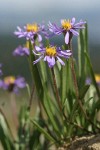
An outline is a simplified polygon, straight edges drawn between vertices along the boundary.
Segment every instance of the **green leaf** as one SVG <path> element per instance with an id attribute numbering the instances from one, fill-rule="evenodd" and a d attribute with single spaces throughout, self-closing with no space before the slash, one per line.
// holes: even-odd
<path id="1" fill-rule="evenodd" d="M 83 86 L 79 92 L 79 98 L 82 99 L 86 96 L 85 95 L 87 92 L 90 86 L 91 85 L 85 85 L 84 88 Z"/>
<path id="2" fill-rule="evenodd" d="M 10 131 L 8 127 L 7 123 L 4 118 L 2 114 L 0 114 L 0 140 L 2 145 L 4 149 L 5 150 L 9 150 L 14 149 L 14 147 L 11 137 Z"/>
<path id="3" fill-rule="evenodd" d="M 89 69 L 92 80 L 97 92 L 98 97 L 100 98 L 100 93 L 99 88 L 97 84 L 95 79 L 95 75 L 93 70 L 92 65 L 90 61 L 89 56 L 88 57 L 87 53 L 85 53 L 85 56 L 87 60 L 87 62 Z"/>
<path id="4" fill-rule="evenodd" d="M 86 29 L 80 30 L 80 33 L 78 39 L 78 59 L 79 73 L 79 77 L 81 77 L 83 81 L 83 78 L 85 82 L 85 75 L 89 74 L 88 73 L 88 70 L 87 61 L 84 54 L 85 53 L 89 54 L 88 53 L 88 27 L 86 23 L 85 28 Z"/>
<path id="5" fill-rule="evenodd" d="M 51 123 L 54 130 L 57 135 L 57 136 L 61 136 L 61 134 L 58 126 L 56 122 L 54 116 L 55 118 L 55 113 L 59 113 L 58 114 L 60 113 L 56 112 L 56 106 L 55 108 L 54 105 L 50 98 L 47 96 L 47 91 L 44 97 L 44 108 L 49 120 L 50 120 Z M 54 107 L 55 109 L 53 109 Z M 60 117 L 60 115 L 58 116 Z M 61 118 L 59 118 L 59 119 L 60 119 Z"/>
<path id="6" fill-rule="evenodd" d="M 82 30 L 80 30 L 80 33 L 78 37 L 78 59 L 79 73 L 80 78 L 84 73 L 84 67 L 83 69 L 84 65 L 84 42 L 83 38 L 84 40 Z"/>
<path id="7" fill-rule="evenodd" d="M 35 120 L 31 120 L 32 122 L 37 128 L 40 132 L 44 134 L 47 139 L 53 142 L 56 142 L 54 138 L 49 135 L 51 134 L 49 134 L 38 124 L 37 123 Z"/>
<path id="8" fill-rule="evenodd" d="M 34 49 L 30 41 L 29 40 L 30 49 L 29 62 L 30 67 L 32 76 L 33 78 L 34 84 L 35 84 L 38 96 L 42 101 L 43 97 L 43 89 L 41 79 L 41 77 L 39 73 L 38 68 L 37 66 L 39 65 L 35 64 L 34 66 L 33 61 L 35 60 L 35 56 L 33 54 L 32 50 Z"/>
<path id="9" fill-rule="evenodd" d="M 65 100 L 66 100 L 67 96 L 67 94 L 70 92 L 68 91 L 73 91 L 73 85 L 71 71 L 70 63 L 70 59 L 65 61 L 65 66 L 63 66 L 60 72 L 61 76 L 61 88 L 60 86 L 61 92 L 61 98 L 63 105 Z"/>

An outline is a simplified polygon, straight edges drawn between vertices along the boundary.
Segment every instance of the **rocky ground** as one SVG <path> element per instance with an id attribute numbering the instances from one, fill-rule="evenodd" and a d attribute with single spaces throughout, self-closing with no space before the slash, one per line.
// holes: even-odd
<path id="1" fill-rule="evenodd" d="M 79 138 L 78 137 L 73 141 L 70 143 L 71 144 L 62 148 L 58 148 L 58 150 L 100 150 L 100 134 L 96 134 L 98 135 L 87 136 Z"/>

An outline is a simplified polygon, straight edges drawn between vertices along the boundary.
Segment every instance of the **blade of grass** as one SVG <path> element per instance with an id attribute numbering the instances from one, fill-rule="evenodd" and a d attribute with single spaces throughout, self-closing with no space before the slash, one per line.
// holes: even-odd
<path id="1" fill-rule="evenodd" d="M 35 120 L 31 120 L 31 121 L 37 128 L 40 132 L 44 134 L 47 139 L 53 142 L 56 142 L 54 138 L 49 135 L 42 127 L 38 124 L 37 123 Z"/>
<path id="2" fill-rule="evenodd" d="M 96 82 L 95 76 L 91 62 L 89 56 L 88 57 L 87 53 L 85 53 L 85 56 L 87 60 L 87 62 L 89 69 L 92 80 L 97 92 L 98 97 L 100 98 L 100 93 L 99 88 Z"/>

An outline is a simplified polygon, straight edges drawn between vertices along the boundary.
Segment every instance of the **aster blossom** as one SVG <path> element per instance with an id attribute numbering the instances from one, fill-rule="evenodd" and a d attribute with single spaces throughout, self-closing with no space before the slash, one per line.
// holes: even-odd
<path id="1" fill-rule="evenodd" d="M 18 26 L 17 29 L 18 30 L 13 33 L 17 36 L 19 37 L 17 38 L 20 38 L 25 37 L 27 41 L 28 40 L 31 40 L 32 43 L 34 43 L 36 39 L 37 38 L 40 43 L 42 40 L 42 38 L 41 33 L 45 33 L 45 29 L 44 25 L 40 25 L 36 23 L 32 23 L 34 24 L 27 24 L 26 27 L 25 25 L 23 29 Z"/>
<path id="2" fill-rule="evenodd" d="M 2 80 L 0 80 L 0 88 L 4 88 L 3 89 L 8 91 L 11 92 L 18 93 L 19 89 L 20 88 L 24 88 L 26 85 L 25 79 L 23 77 L 19 77 L 15 78 L 14 76 L 8 76 L 6 77 Z"/>
<path id="3" fill-rule="evenodd" d="M 65 37 L 65 43 L 68 44 L 71 36 L 75 35 L 76 36 L 80 35 L 79 34 L 77 30 L 80 29 L 86 28 L 84 26 L 84 25 L 86 22 L 81 20 L 77 23 L 75 23 L 76 18 L 75 20 L 74 16 L 71 20 L 67 20 L 65 19 L 61 20 L 61 27 L 58 27 L 56 24 L 49 22 L 48 27 L 49 25 L 49 30 L 53 33 L 57 35 L 61 35 L 59 34 L 63 33 Z"/>
<path id="4" fill-rule="evenodd" d="M 100 74 L 95 74 L 95 79 L 98 86 L 100 86 Z M 86 82 L 86 84 L 91 84 L 92 82 L 91 78 L 89 77 L 87 77 Z"/>
<path id="5" fill-rule="evenodd" d="M 66 59 L 68 59 L 71 55 L 71 53 L 72 55 L 71 50 L 62 50 L 60 49 L 62 48 L 58 47 L 52 45 L 48 45 L 50 46 L 43 48 L 45 47 L 40 48 L 42 47 L 35 46 L 36 53 L 34 50 L 33 52 L 34 54 L 39 56 L 39 58 L 32 63 L 34 64 L 38 63 L 42 58 L 44 60 L 42 61 L 47 61 L 49 67 L 52 68 L 55 64 L 57 59 L 59 61 L 61 65 L 65 65 L 64 61 L 59 57 L 62 57 Z"/>
<path id="6" fill-rule="evenodd" d="M 30 53 L 29 48 L 29 42 L 27 40 L 28 44 L 27 42 L 26 44 L 23 48 L 20 44 L 13 52 L 13 55 L 16 56 L 25 56 L 23 55 L 29 56 Z"/>

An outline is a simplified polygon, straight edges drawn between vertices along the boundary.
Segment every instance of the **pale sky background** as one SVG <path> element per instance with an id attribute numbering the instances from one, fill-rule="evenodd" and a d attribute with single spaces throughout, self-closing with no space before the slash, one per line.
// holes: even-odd
<path id="1" fill-rule="evenodd" d="M 21 26 L 22 27 L 26 24 L 35 22 L 40 23 L 44 21 L 46 22 L 44 23 L 48 23 L 49 21 L 54 22 L 60 25 L 60 20 L 63 19 L 70 19 L 75 16 L 77 23 L 80 19 L 85 20 L 87 20 L 89 28 L 89 46 L 91 46 L 90 51 L 92 60 L 95 70 L 97 70 L 100 74 L 100 66 L 99 68 L 100 60 L 100 49 L 99 51 L 100 45 L 100 0 L 0 0 L 0 50 L 1 48 L 0 55 L 0 62 L 4 63 L 5 68 L 6 72 L 10 73 L 15 71 L 15 69 L 17 74 L 18 69 L 20 69 L 20 73 L 22 76 L 25 69 L 27 73 L 27 67 L 24 60 L 22 62 L 22 57 L 19 63 L 24 63 L 24 68 L 22 69 L 19 68 L 18 60 L 12 57 L 12 51 L 18 46 L 16 42 L 18 42 L 18 39 L 14 36 L 13 32 L 15 31 L 17 26 Z M 4 36 L 4 35 L 9 33 L 9 35 Z M 11 62 L 14 61 L 14 63 Z"/>
<path id="2" fill-rule="evenodd" d="M 13 32 L 16 28 L 17 25 L 22 26 L 25 24 L 35 22 L 42 23 L 40 22 L 45 21 L 46 23 L 49 21 L 53 22 L 57 22 L 59 24 L 61 19 L 65 19 L 69 18 L 76 17 L 77 21 L 78 21 L 81 19 L 85 20 L 85 18 L 88 22 L 89 28 L 89 35 L 91 32 L 91 39 L 93 35 L 98 41 L 97 35 L 98 36 L 100 40 L 100 0 L 0 0 L 0 31 L 1 33 L 8 32 Z"/>

